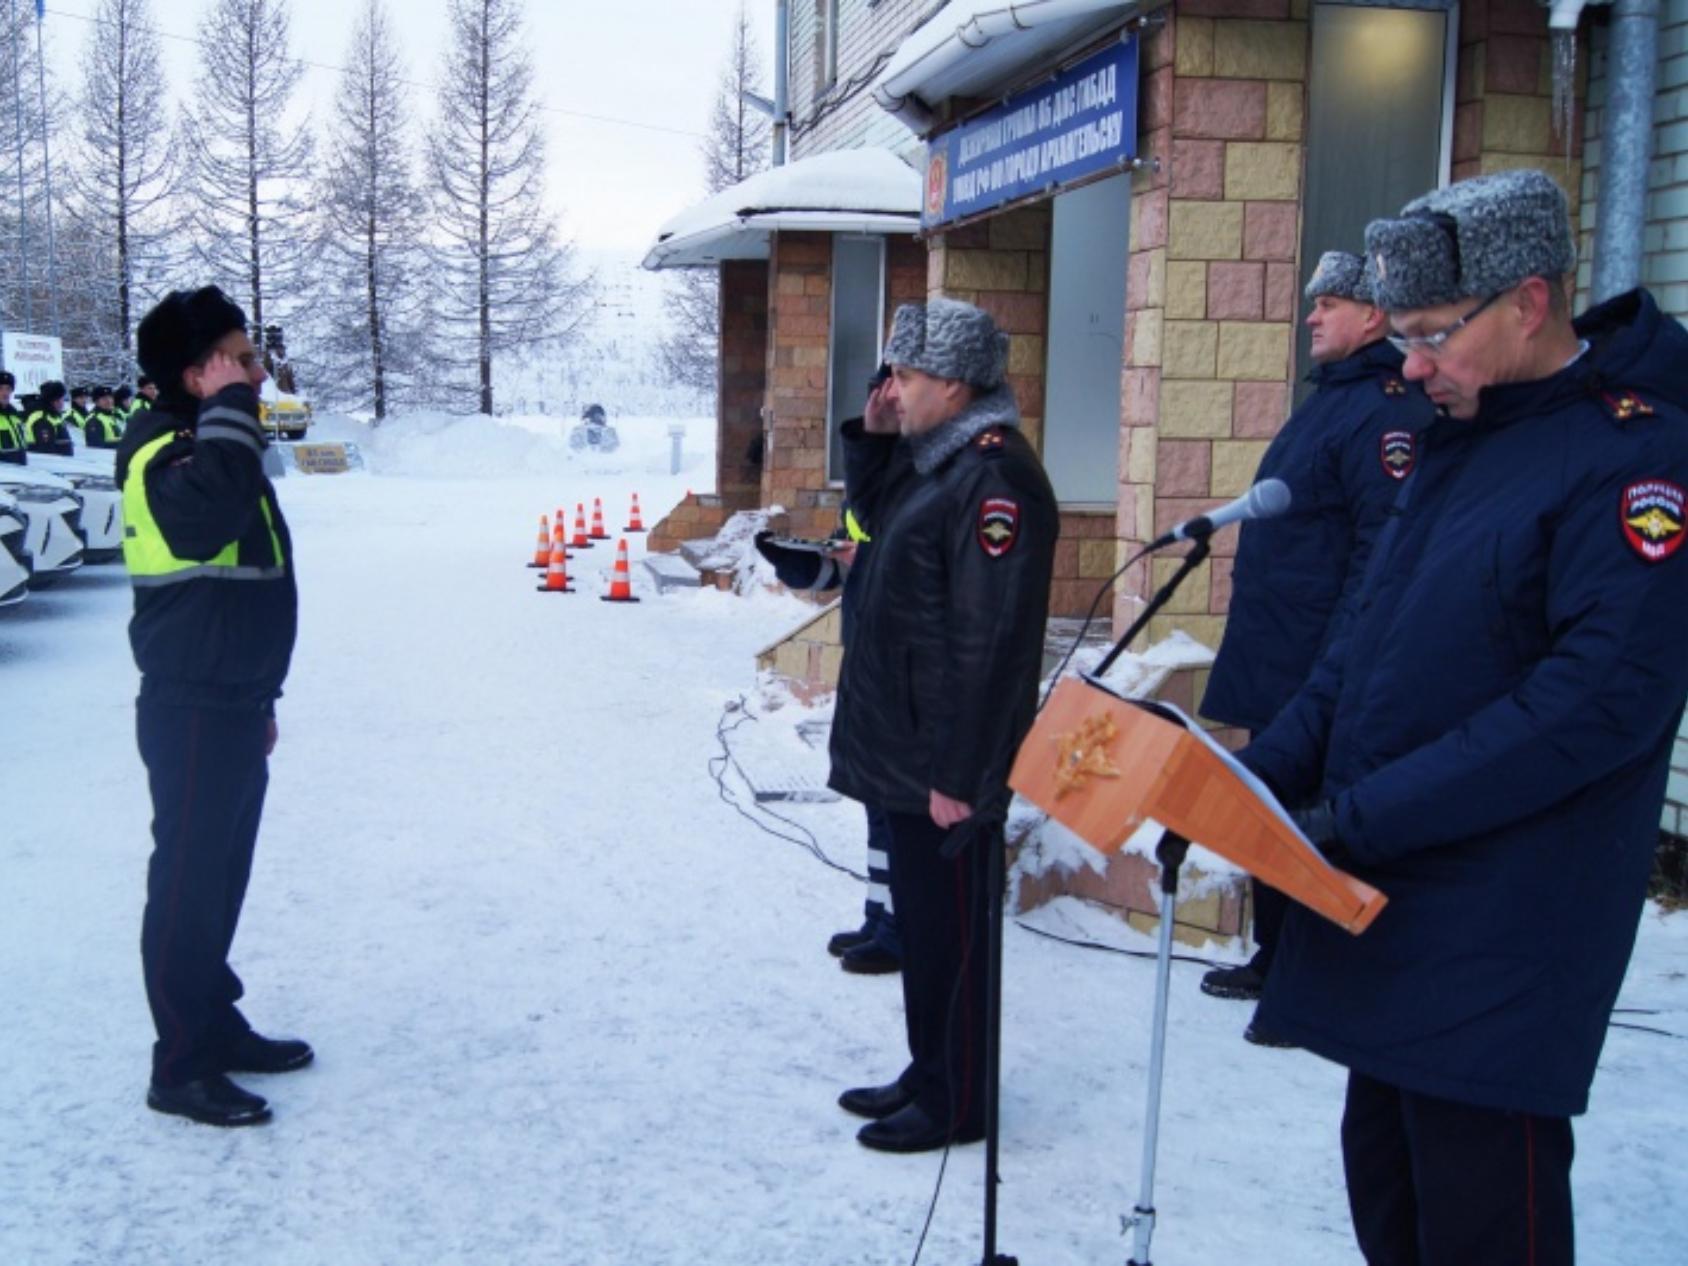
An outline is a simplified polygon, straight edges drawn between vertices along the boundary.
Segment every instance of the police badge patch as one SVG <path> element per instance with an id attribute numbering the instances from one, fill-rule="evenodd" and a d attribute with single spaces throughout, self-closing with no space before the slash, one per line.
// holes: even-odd
<path id="1" fill-rule="evenodd" d="M 1016 500 L 1002 498 L 988 498 L 981 504 L 976 534 L 981 548 L 990 558 L 1000 558 L 1009 551 L 1017 538 L 1020 515 L 1020 508 Z"/>
<path id="2" fill-rule="evenodd" d="M 1685 520 L 1684 511 L 1687 494 L 1677 484 L 1660 480 L 1646 480 L 1626 486 L 1620 497 L 1620 518 L 1625 539 L 1636 553 L 1646 562 L 1660 562 L 1677 552 L 1683 541 Z"/>
<path id="3" fill-rule="evenodd" d="M 1410 475 L 1415 465 L 1416 455 L 1416 440 L 1412 431 L 1394 430 L 1383 433 L 1380 440 L 1380 459 L 1385 473 L 1394 480 L 1401 481 Z"/>

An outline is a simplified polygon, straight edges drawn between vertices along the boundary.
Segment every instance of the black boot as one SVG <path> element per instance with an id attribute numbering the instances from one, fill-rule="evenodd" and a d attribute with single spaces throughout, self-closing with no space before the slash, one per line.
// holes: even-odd
<path id="1" fill-rule="evenodd" d="M 155 1084 L 148 1088 L 147 1105 L 155 1111 L 184 1117 L 200 1123 L 222 1127 L 238 1127 L 260 1124 L 271 1119 L 271 1110 L 264 1099 L 243 1089 L 221 1074 L 211 1074 L 206 1077 L 177 1086 L 162 1087 Z"/>
<path id="2" fill-rule="evenodd" d="M 303 1040 L 288 1038 L 267 1038 L 249 1029 L 226 1049 L 221 1065 L 226 1072 L 281 1073 L 303 1068 L 312 1062 L 314 1055 L 312 1048 Z"/>
<path id="3" fill-rule="evenodd" d="M 979 1141 L 985 1136 L 983 1126 L 964 1123 L 953 1130 L 942 1121 L 928 1114 L 917 1104 L 912 1102 L 890 1116 L 869 1123 L 858 1131 L 857 1139 L 865 1146 L 875 1150 L 899 1153 L 911 1153 L 937 1150 L 951 1144 L 957 1145 Z"/>
<path id="4" fill-rule="evenodd" d="M 1203 975 L 1200 986 L 1204 993 L 1220 998 L 1240 1000 L 1258 1000 L 1261 995 L 1264 981 L 1263 975 L 1252 963 L 1234 967 L 1213 969 Z"/>
<path id="5" fill-rule="evenodd" d="M 873 1087 L 861 1087 L 849 1089 L 840 1095 L 838 1102 L 841 1107 L 854 1115 L 872 1120 L 879 1120 L 898 1112 L 913 1101 L 914 1094 L 905 1088 L 899 1080 L 886 1085 Z"/>
<path id="6" fill-rule="evenodd" d="M 850 950 L 871 941 L 873 936 L 871 928 L 864 926 L 863 928 L 835 933 L 829 940 L 827 944 L 828 953 L 835 957 L 841 957 Z"/>
<path id="7" fill-rule="evenodd" d="M 840 966 L 846 973 L 871 975 L 896 973 L 901 970 L 901 957 L 887 950 L 876 941 L 871 940 L 848 949 L 840 958 Z"/>

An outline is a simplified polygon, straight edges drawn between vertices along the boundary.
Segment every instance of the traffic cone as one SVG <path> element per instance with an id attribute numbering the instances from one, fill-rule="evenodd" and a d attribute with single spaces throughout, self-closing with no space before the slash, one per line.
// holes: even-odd
<path id="1" fill-rule="evenodd" d="M 637 492 L 632 494 L 632 503 L 629 524 L 624 530 L 630 533 L 642 533 L 647 530 L 642 523 L 641 512 Z"/>
<path id="2" fill-rule="evenodd" d="M 607 602 L 625 602 L 636 603 L 640 601 L 632 592 L 627 546 L 625 539 L 619 541 L 609 592 L 600 599 Z"/>
<path id="3" fill-rule="evenodd" d="M 527 566 L 536 569 L 544 569 L 549 563 L 551 533 L 547 517 L 543 513 L 540 517 L 539 533 L 533 559 Z"/>
<path id="4" fill-rule="evenodd" d="M 577 502 L 577 508 L 573 538 L 569 546 L 578 551 L 593 548 L 586 532 L 583 504 Z"/>
<path id="5" fill-rule="evenodd" d="M 601 499 L 595 497 L 590 540 L 606 540 L 611 539 L 604 528 Z"/>
<path id="6" fill-rule="evenodd" d="M 575 592 L 568 580 L 566 564 L 567 560 L 567 551 L 564 539 L 564 530 L 560 521 L 554 531 L 550 546 L 547 573 L 542 584 L 537 586 L 538 592 L 569 593 Z"/>

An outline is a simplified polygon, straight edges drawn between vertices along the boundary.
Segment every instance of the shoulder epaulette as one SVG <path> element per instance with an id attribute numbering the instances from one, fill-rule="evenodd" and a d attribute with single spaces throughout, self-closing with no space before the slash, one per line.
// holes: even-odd
<path id="1" fill-rule="evenodd" d="M 982 453 L 988 455 L 1000 454 L 1004 450 L 1005 440 L 1005 435 L 1001 427 L 993 426 L 980 433 L 974 441 L 974 446 Z"/>
<path id="2" fill-rule="evenodd" d="M 1637 417 L 1652 417 L 1655 411 L 1652 405 L 1644 401 L 1632 391 L 1625 390 L 1616 392 L 1602 392 L 1601 398 L 1610 415 L 1617 421 L 1628 421 Z"/>
<path id="3" fill-rule="evenodd" d="M 1408 385 L 1404 378 L 1394 374 L 1382 374 L 1378 380 L 1383 394 L 1390 397 L 1405 397 L 1408 393 Z"/>

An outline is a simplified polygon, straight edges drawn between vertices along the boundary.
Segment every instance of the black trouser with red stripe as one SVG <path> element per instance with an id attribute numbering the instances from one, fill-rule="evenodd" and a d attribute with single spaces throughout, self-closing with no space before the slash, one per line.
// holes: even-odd
<path id="1" fill-rule="evenodd" d="M 958 1132 L 976 1131 L 983 1125 L 986 1024 L 986 970 L 987 856 L 983 847 L 970 846 L 952 861 L 939 854 L 949 833 L 924 814 L 915 814 L 887 813 L 891 829 L 891 888 L 902 941 L 902 978 L 910 1064 L 900 1079 L 922 1109 L 936 1121 L 950 1121 Z"/>
<path id="2" fill-rule="evenodd" d="M 153 840 L 141 944 L 146 990 L 158 1037 L 153 1050 L 152 1081 L 159 1086 L 178 1085 L 220 1070 L 224 1049 L 249 1028 L 236 1006 L 244 987 L 227 963 L 248 882 L 267 782 L 267 718 L 259 711 L 228 711 L 140 700 L 137 711 L 137 736 L 153 802 Z"/>
<path id="3" fill-rule="evenodd" d="M 1574 1146 L 1570 1121 L 1466 1105 L 1400 1089 L 1351 1072 L 1342 1127 L 1343 1153 L 1351 1212 L 1359 1244 L 1369 1266 L 1569 1266 L 1575 1259 L 1570 1174 Z"/>

